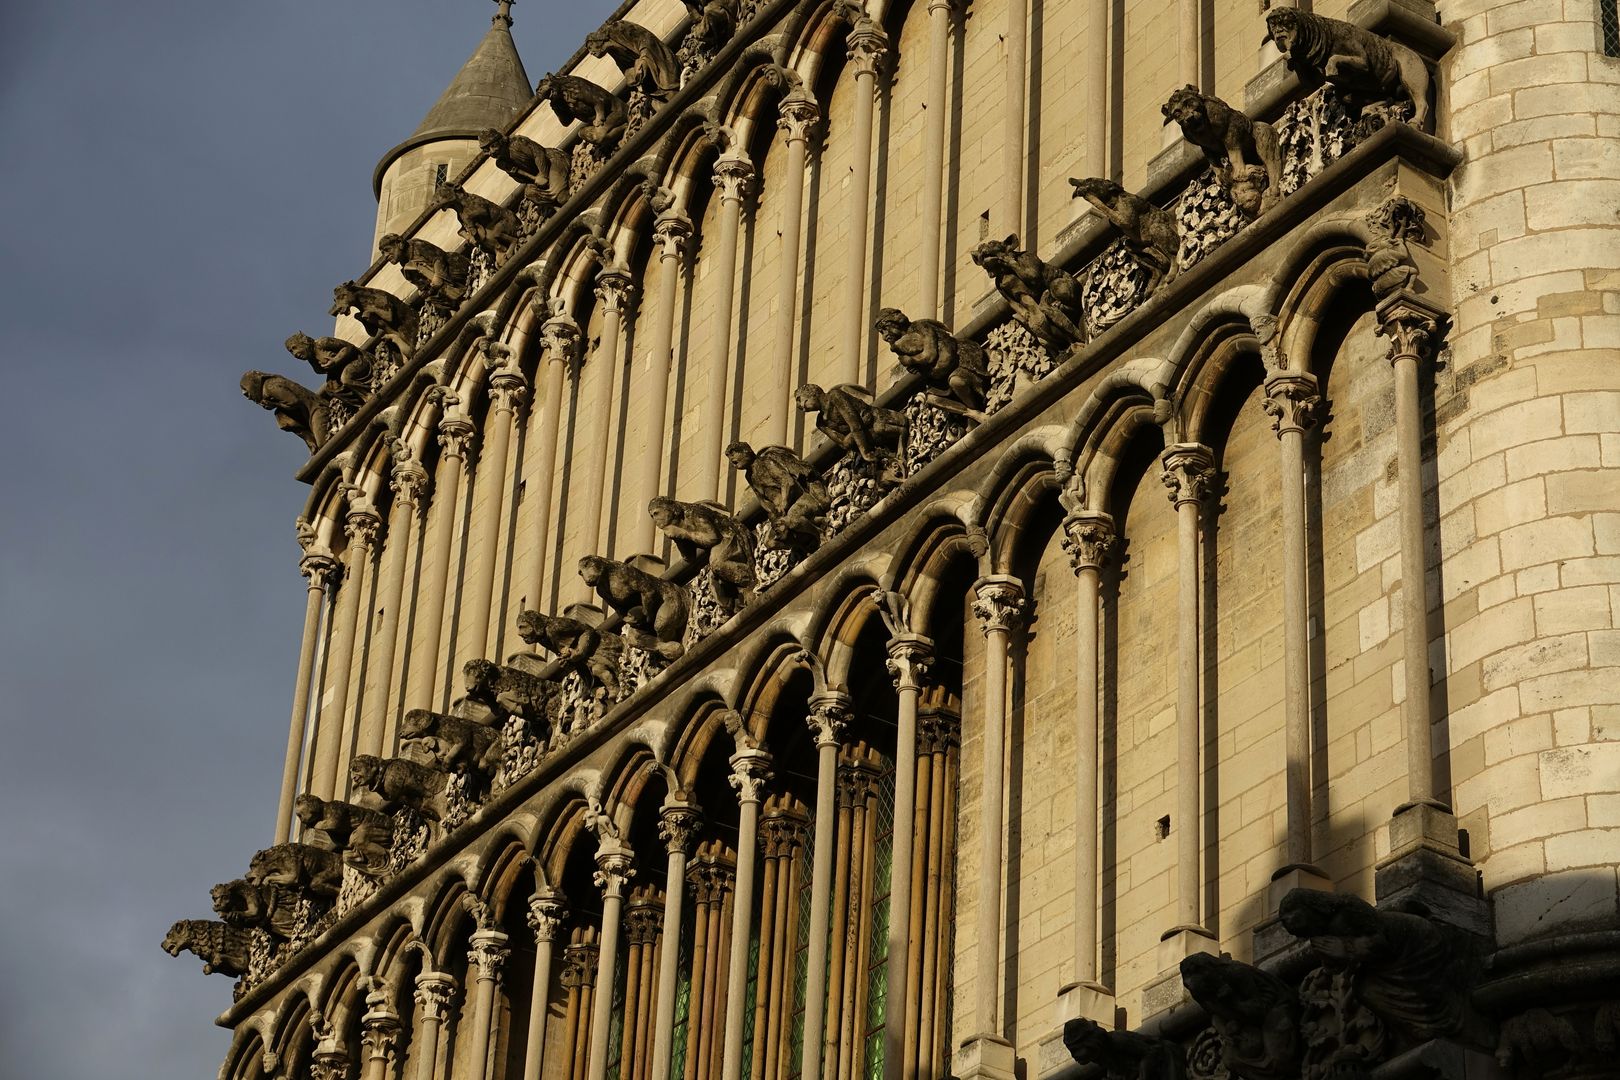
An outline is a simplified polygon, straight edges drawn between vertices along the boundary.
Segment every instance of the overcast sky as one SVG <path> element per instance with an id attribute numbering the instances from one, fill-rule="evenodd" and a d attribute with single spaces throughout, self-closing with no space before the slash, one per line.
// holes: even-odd
<path id="1" fill-rule="evenodd" d="M 304 447 L 236 388 L 249 367 L 309 378 L 280 346 L 290 332 L 329 333 L 331 287 L 365 268 L 376 211 L 369 180 L 379 157 L 411 132 L 488 27 L 489 0 L 79 0 L 69 3 L 0 0 L 0 349 L 9 458 L 0 474 L 0 1077 L 28 1080 L 174 1080 L 215 1076 L 229 1039 L 211 1020 L 229 1005 L 231 980 L 158 948 L 173 919 L 210 916 L 209 886 L 240 875 L 253 851 L 271 841 L 304 598 L 293 525 L 307 489 L 292 479 Z M 532 81 L 559 65 L 615 5 L 613 0 L 519 0 L 514 34 Z"/>

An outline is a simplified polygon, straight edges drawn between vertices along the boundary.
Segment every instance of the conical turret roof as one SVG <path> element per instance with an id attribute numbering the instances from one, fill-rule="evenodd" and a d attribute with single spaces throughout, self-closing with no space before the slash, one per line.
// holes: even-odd
<path id="1" fill-rule="evenodd" d="M 503 2 L 487 33 L 410 137 L 387 153 L 376 168 L 373 187 L 380 191 L 381 179 L 390 164 L 404 152 L 422 144 L 443 139 L 473 139 L 486 128 L 505 128 L 532 100 L 533 90 L 510 32 L 511 19 Z"/>

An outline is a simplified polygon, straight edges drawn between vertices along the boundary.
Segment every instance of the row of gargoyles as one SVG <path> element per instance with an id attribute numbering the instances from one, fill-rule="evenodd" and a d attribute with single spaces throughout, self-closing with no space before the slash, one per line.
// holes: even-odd
<path id="1" fill-rule="evenodd" d="M 1274 974 L 1225 956 L 1194 954 L 1181 961 L 1180 970 L 1186 993 L 1208 1013 L 1227 1073 L 1242 1080 L 1294 1080 L 1302 1076 L 1360 1075 L 1414 1043 L 1455 1033 L 1464 1025 L 1473 955 L 1466 939 L 1417 912 L 1381 910 L 1354 896 L 1296 888 L 1283 899 L 1278 914 L 1285 929 L 1308 943 L 1320 966 L 1296 988 Z M 1185 1080 L 1184 1049 L 1174 1041 L 1108 1028 L 1084 1017 L 1066 1022 L 1062 1038 L 1074 1059 L 1116 1080 Z"/>

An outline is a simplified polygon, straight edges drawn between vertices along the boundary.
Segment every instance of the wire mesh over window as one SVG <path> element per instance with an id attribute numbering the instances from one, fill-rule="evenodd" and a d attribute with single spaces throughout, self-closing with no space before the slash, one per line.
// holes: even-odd
<path id="1" fill-rule="evenodd" d="M 1597 0 L 1602 37 L 1603 53 L 1611 57 L 1620 57 L 1620 0 Z"/>

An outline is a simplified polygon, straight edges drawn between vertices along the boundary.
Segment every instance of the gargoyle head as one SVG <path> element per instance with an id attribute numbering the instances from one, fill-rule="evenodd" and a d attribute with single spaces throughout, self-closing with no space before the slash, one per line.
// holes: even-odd
<path id="1" fill-rule="evenodd" d="M 974 263 L 992 274 L 1011 268 L 1012 261 L 1019 252 L 1018 245 L 1019 239 L 1015 233 L 1002 240 L 988 240 L 975 247 L 970 256 Z"/>
<path id="2" fill-rule="evenodd" d="M 486 699 L 500 678 L 501 670 L 499 666 L 490 660 L 480 658 L 467 661 L 462 670 L 464 688 L 468 696 L 481 700 Z"/>
<path id="3" fill-rule="evenodd" d="M 382 759 L 373 755 L 357 755 L 351 762 L 349 771 L 351 784 L 355 789 L 375 790 L 375 786 L 381 780 L 383 769 Z"/>
<path id="4" fill-rule="evenodd" d="M 174 923 L 166 934 L 161 944 L 162 949 L 171 956 L 178 956 L 186 947 L 190 938 L 190 920 L 179 920 Z"/>
<path id="5" fill-rule="evenodd" d="M 737 441 L 728 445 L 725 451 L 725 456 L 733 469 L 745 469 L 754 462 L 756 455 L 752 447 L 746 441 Z"/>
<path id="6" fill-rule="evenodd" d="M 1308 939 L 1313 949 L 1326 960 L 1348 962 L 1363 956 L 1372 950 L 1382 936 L 1378 911 L 1364 900 L 1350 895 L 1307 889 L 1294 889 L 1285 896 L 1279 906 L 1279 918 L 1285 928 L 1296 937 Z"/>
<path id="7" fill-rule="evenodd" d="M 413 709 L 406 712 L 402 719 L 399 731 L 399 740 L 404 741 L 412 740 L 423 737 L 432 730 L 434 714 L 430 710 L 422 709 Z"/>
<path id="8" fill-rule="evenodd" d="M 795 401 L 800 411 L 811 412 L 821 411 L 824 404 L 824 391 L 819 385 L 807 383 L 799 387 L 795 392 Z"/>
<path id="9" fill-rule="evenodd" d="M 1068 1020 L 1063 1028 L 1063 1042 L 1074 1060 L 1082 1064 L 1103 1064 L 1113 1057 L 1108 1031 L 1099 1024 L 1087 1018 L 1082 1017 Z"/>
<path id="10" fill-rule="evenodd" d="M 1209 127 L 1208 99 L 1193 86 L 1188 85 L 1172 92 L 1166 104 L 1161 107 L 1166 124 L 1175 121 L 1185 133 L 1200 132 Z"/>
<path id="11" fill-rule="evenodd" d="M 378 242 L 379 253 L 389 262 L 396 263 L 401 262 L 405 249 L 405 239 L 398 233 L 389 233 L 381 237 Z"/>
<path id="12" fill-rule="evenodd" d="M 1280 53 L 1286 56 L 1290 55 L 1300 35 L 1303 22 L 1302 12 L 1292 7 L 1274 6 L 1267 11 L 1265 18 L 1267 31 L 1263 41 L 1274 42 Z"/>
<path id="13" fill-rule="evenodd" d="M 614 42 L 604 29 L 599 28 L 588 35 L 585 40 L 584 44 L 591 56 L 599 58 L 607 55 Z"/>
<path id="14" fill-rule="evenodd" d="M 315 342 L 310 336 L 302 332 L 297 332 L 290 336 L 284 343 L 286 350 L 295 357 L 306 362 L 313 360 L 315 353 Z"/>
<path id="15" fill-rule="evenodd" d="M 310 828 L 324 816 L 325 804 L 319 797 L 307 794 L 303 794 L 296 797 L 294 804 L 294 815 L 304 828 Z"/>
<path id="16" fill-rule="evenodd" d="M 251 401 L 266 408 L 275 408 L 275 403 L 268 398 L 264 389 L 266 381 L 274 376 L 265 372 L 254 370 L 245 373 L 240 379 L 240 387 L 244 396 Z"/>
<path id="17" fill-rule="evenodd" d="M 911 327 L 911 321 L 900 309 L 890 307 L 881 309 L 874 325 L 879 334 L 888 342 L 892 344 Z"/>
<path id="18" fill-rule="evenodd" d="M 488 128 L 479 133 L 479 145 L 483 153 L 492 157 L 501 155 L 506 151 L 508 144 L 508 138 L 504 132 L 495 128 Z"/>
<path id="19" fill-rule="evenodd" d="M 1093 178 L 1070 178 L 1069 182 L 1073 188 L 1072 198 L 1083 198 L 1095 204 L 1112 204 L 1125 193 L 1121 185 L 1109 179 L 1092 177 Z"/>
<path id="20" fill-rule="evenodd" d="M 650 500 L 648 506 L 648 513 L 657 528 L 665 528 L 682 520 L 684 514 L 679 503 L 675 500 L 664 496 L 657 496 Z"/>
<path id="21" fill-rule="evenodd" d="M 588 586 L 594 587 L 608 571 L 609 561 L 597 555 L 588 555 L 581 558 L 579 562 L 579 572 L 581 577 Z"/>

